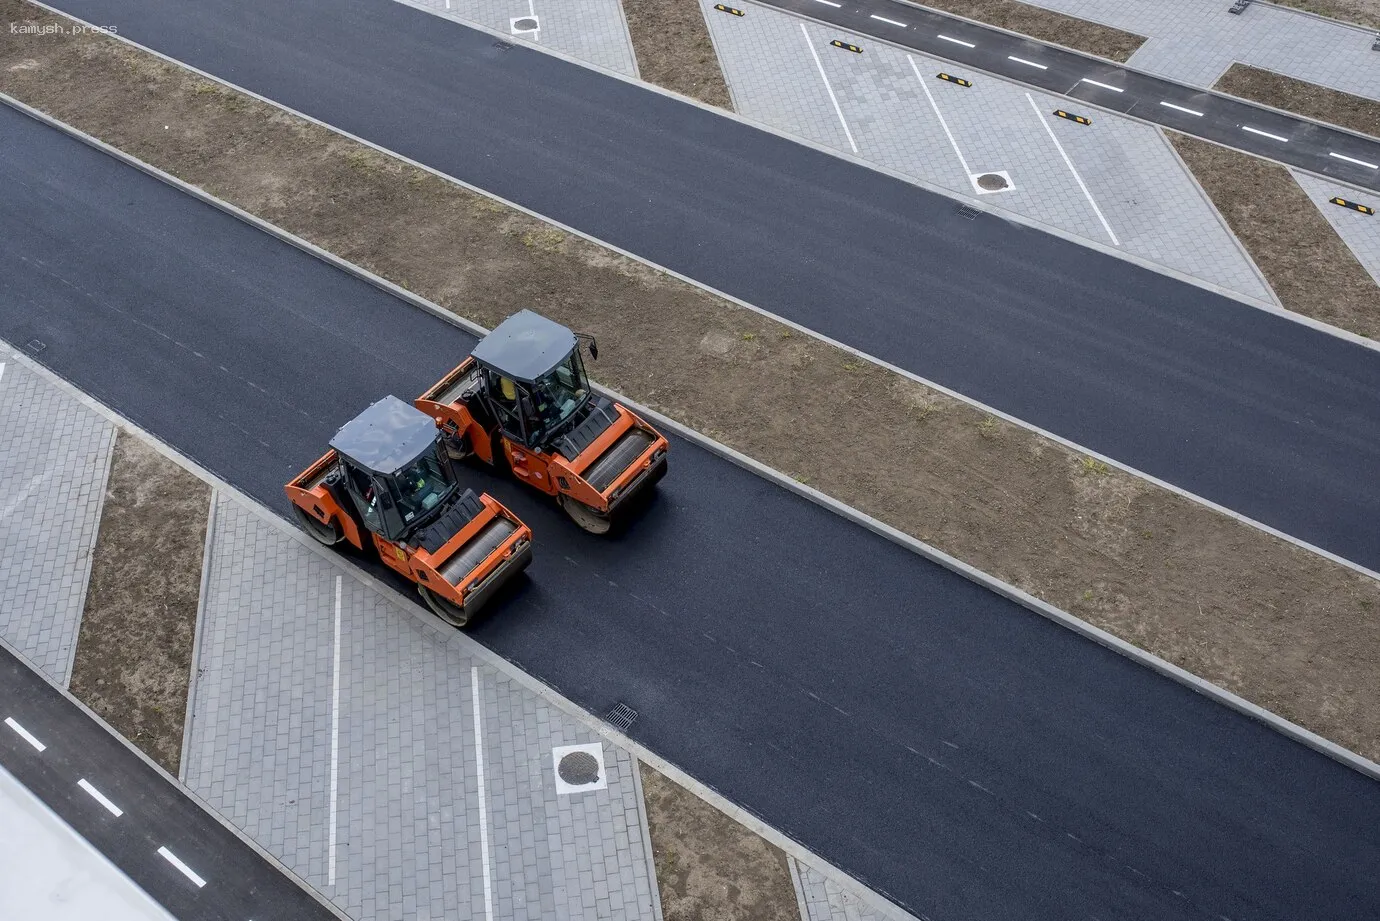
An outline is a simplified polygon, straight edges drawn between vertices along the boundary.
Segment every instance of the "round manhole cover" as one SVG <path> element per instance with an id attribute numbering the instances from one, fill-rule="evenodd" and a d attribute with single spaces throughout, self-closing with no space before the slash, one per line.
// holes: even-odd
<path id="1" fill-rule="evenodd" d="M 530 31 L 536 31 L 538 28 L 538 20 L 535 18 L 521 18 L 513 21 L 512 27 L 515 32 Z"/>
<path id="2" fill-rule="evenodd" d="M 978 186 L 982 189 L 988 191 L 996 191 L 1004 189 L 1008 187 L 1008 181 L 1001 175 L 994 173 L 980 175 L 976 181 Z"/>
<path id="3" fill-rule="evenodd" d="M 558 766 L 558 774 L 564 782 L 573 786 L 592 784 L 599 780 L 600 767 L 597 759 L 587 752 L 573 752 L 562 757 Z"/>

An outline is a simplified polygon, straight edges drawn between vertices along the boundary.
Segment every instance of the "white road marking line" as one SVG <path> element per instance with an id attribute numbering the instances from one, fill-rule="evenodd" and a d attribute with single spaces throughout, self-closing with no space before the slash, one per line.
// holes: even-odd
<path id="1" fill-rule="evenodd" d="M 0 362 L 0 378 L 3 378 L 3 374 L 6 366 L 4 362 Z"/>
<path id="2" fill-rule="evenodd" d="M 1329 152 L 1330 157 L 1372 169 L 1380 169 L 1380 165 L 1374 164 L 1347 156 L 1334 152 Z M 3 371 L 3 365 L 0 365 L 0 371 Z"/>
<path id="3" fill-rule="evenodd" d="M 1041 64 L 1015 56 L 1008 56 L 1008 60 L 1043 70 L 1048 69 L 1046 65 Z"/>
<path id="4" fill-rule="evenodd" d="M 204 887 L 206 881 L 196 873 L 175 855 L 165 847 L 160 847 L 157 852 L 181 872 L 199 888 Z"/>
<path id="5" fill-rule="evenodd" d="M 40 741 L 30 733 L 20 724 L 12 718 L 6 717 L 5 722 L 10 728 L 24 739 L 40 753 L 46 749 L 46 745 Z"/>
<path id="6" fill-rule="evenodd" d="M 78 786 L 86 792 L 109 811 L 116 817 L 121 817 L 124 812 L 86 780 L 84 778 L 79 780 Z"/>
<path id="7" fill-rule="evenodd" d="M 919 70 L 914 58 L 908 53 L 907 57 L 913 70 L 933 109 L 945 133 L 959 160 L 966 176 L 972 176 L 972 171 L 969 167 L 933 96 Z"/>
<path id="8" fill-rule="evenodd" d="M 1107 90 L 1119 93 L 1124 91 L 1120 88 L 1116 87 L 1087 78 L 1081 78 L 1079 82 L 1084 82 Z"/>
<path id="9" fill-rule="evenodd" d="M 1274 140 L 1287 143 L 1288 138 L 1270 133 L 1248 126 L 1242 126 L 1242 130 L 1248 132 L 1270 138 Z"/>
<path id="10" fill-rule="evenodd" d="M 1059 140 L 1030 93 L 1026 93 L 1027 98 L 1039 120 L 1058 150 L 1106 231 L 1114 245 L 1119 246 L 1119 241 L 1106 218 L 1094 199 L 1086 185 Z"/>
<path id="11" fill-rule="evenodd" d="M 840 8 L 841 4 L 832 0 L 816 0 L 816 1 L 835 8 Z"/>
<path id="12" fill-rule="evenodd" d="M 873 14 L 869 18 L 902 28 L 908 28 L 908 24 Z"/>
<path id="13" fill-rule="evenodd" d="M 335 885 L 336 877 L 338 790 L 339 720 L 340 664 L 342 576 L 337 575 L 335 590 L 334 621 L 334 642 L 332 676 L 332 712 L 329 808 L 328 868 L 328 885 Z"/>
<path id="14" fill-rule="evenodd" d="M 825 72 L 818 54 L 809 36 L 805 23 L 800 23 L 802 34 L 811 52 L 827 91 L 853 152 L 858 154 L 858 148 L 830 83 Z"/>
<path id="15" fill-rule="evenodd" d="M 1174 110 L 1198 117 L 1202 117 L 1204 113 L 1194 110 L 1166 101 L 1160 101 L 1159 105 L 1170 108 Z"/>
<path id="16" fill-rule="evenodd" d="M 936 36 L 940 39 L 969 48 L 976 48 L 975 44 L 959 39 L 945 35 L 941 33 Z"/>
<path id="17" fill-rule="evenodd" d="M 488 828 L 487 799 L 484 764 L 484 751 L 481 722 L 480 680 L 477 667 L 472 667 L 472 696 L 479 799 L 479 806 L 481 829 L 481 857 L 484 876 L 484 901 L 486 921 L 492 921 L 493 914 L 492 899 L 491 864 Z"/>

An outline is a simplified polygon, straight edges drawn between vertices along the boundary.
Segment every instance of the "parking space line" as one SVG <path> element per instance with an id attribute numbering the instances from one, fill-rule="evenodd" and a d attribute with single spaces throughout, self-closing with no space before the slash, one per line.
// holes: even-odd
<path id="1" fill-rule="evenodd" d="M 472 699 L 475 737 L 476 767 L 479 800 L 481 857 L 483 874 L 485 917 L 486 921 L 492 921 L 493 914 L 492 878 L 487 809 L 487 798 L 484 763 L 484 752 L 481 718 L 480 680 L 477 666 L 472 666 Z"/>
<path id="2" fill-rule="evenodd" d="M 936 36 L 940 39 L 969 48 L 976 48 L 975 44 L 956 38 L 945 35 L 941 33 Z"/>
<path id="3" fill-rule="evenodd" d="M 869 18 L 895 26 L 903 28 L 908 28 L 908 24 L 887 18 L 874 14 Z"/>
<path id="4" fill-rule="evenodd" d="M 1248 126 L 1243 125 L 1241 130 L 1269 138 L 1281 142 L 1288 143 L 1288 138 L 1270 133 L 1265 131 Z"/>
<path id="5" fill-rule="evenodd" d="M 800 28 L 820 74 L 851 148 L 854 153 L 858 154 L 859 150 L 830 83 L 822 65 L 822 62 L 810 38 L 805 24 L 801 23 Z"/>
<path id="6" fill-rule="evenodd" d="M 116 817 L 123 816 L 123 811 L 85 779 L 83 778 L 78 781 L 78 786 L 86 792 Z"/>
<path id="7" fill-rule="evenodd" d="M 1042 126 L 1043 126 L 1059 152 L 1110 238 L 1114 245 L 1120 246 L 1119 241 L 1106 218 L 1087 187 L 1055 133 L 1030 93 L 1025 94 Z"/>
<path id="8" fill-rule="evenodd" d="M 1334 152 L 1329 152 L 1329 157 L 1335 158 L 1344 161 L 1371 169 L 1380 169 L 1380 165 L 1367 162 Z M 0 365 L 0 371 L 3 371 L 3 365 Z"/>
<path id="9" fill-rule="evenodd" d="M 1181 112 L 1198 117 L 1202 117 L 1204 113 L 1194 110 L 1166 101 L 1160 101 L 1159 105 Z"/>
<path id="10" fill-rule="evenodd" d="M 960 149 L 929 88 L 919 70 L 914 58 L 908 54 L 907 58 L 941 126 L 956 154 L 964 171 L 965 176 L 971 176 L 972 172 L 962 154 Z"/>
<path id="11" fill-rule="evenodd" d="M 24 739 L 40 753 L 46 749 L 46 745 L 40 741 L 15 720 L 7 716 L 5 722 L 10 728 Z"/>
<path id="12" fill-rule="evenodd" d="M 335 885 L 336 877 L 338 789 L 339 721 L 341 617 L 342 576 L 337 574 L 335 586 L 333 659 L 332 676 L 331 758 L 330 768 L 328 862 L 328 885 Z"/>
<path id="13" fill-rule="evenodd" d="M 157 852 L 171 864 L 181 872 L 195 885 L 200 888 L 205 886 L 205 880 L 201 877 L 167 848 L 164 846 L 160 846 Z"/>
<path id="14" fill-rule="evenodd" d="M 1113 92 L 1120 93 L 1124 91 L 1120 88 L 1087 78 L 1080 78 L 1080 82 L 1087 83 Z"/>
<path id="15" fill-rule="evenodd" d="M 1043 70 L 1049 69 L 1046 65 L 1041 64 L 1018 57 L 1014 56 L 1008 56 L 1008 60 Z"/>

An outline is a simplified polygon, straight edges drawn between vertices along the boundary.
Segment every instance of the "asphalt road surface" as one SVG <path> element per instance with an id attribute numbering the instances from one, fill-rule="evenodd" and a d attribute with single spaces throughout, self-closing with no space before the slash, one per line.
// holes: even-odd
<path id="1" fill-rule="evenodd" d="M 962 220 L 954 201 L 662 95 L 519 46 L 503 51 L 492 37 L 389 0 L 244 0 L 236 3 L 190 4 L 176 0 L 59 0 L 58 6 L 162 51 L 868 352 L 1368 567 L 1380 565 L 1380 354 L 1049 235 L 990 216 Z"/>
<path id="2" fill-rule="evenodd" d="M 6 649 L 0 646 L 0 765 L 174 916 L 185 921 L 243 921 L 268 918 L 330 921 L 337 917 L 171 783 Z M 0 910 L 7 901 L 0 892 Z"/>
<path id="3" fill-rule="evenodd" d="M 1096 111 L 1075 108 L 1076 101 L 1092 102 L 1102 107 L 1380 192 L 1380 141 L 1285 114 L 1203 89 L 1121 67 L 1108 61 L 1053 46 L 895 0 L 853 0 L 840 4 L 818 0 L 757 0 L 763 3 L 844 28 L 849 33 L 873 37 L 1071 98 L 1070 109 L 1095 119 Z M 1221 4 L 1221 13 L 1226 18 L 1228 4 Z M 852 44 L 851 34 L 838 36 Z M 957 74 L 980 80 L 968 72 Z"/>
<path id="4" fill-rule="evenodd" d="M 934 921 L 1025 919 L 1354 919 L 1380 916 L 1380 785 L 681 440 L 673 440 L 670 472 L 642 517 L 617 540 L 587 536 L 534 491 L 476 470 L 473 484 L 494 493 L 533 526 L 537 553 L 529 577 L 477 628 L 478 639 L 597 714 L 622 701 L 640 711 L 632 736 L 819 853 Z M 319 455 L 335 428 L 384 393 L 412 397 L 454 365 L 474 344 L 464 333 L 10 109 L 0 108 L 0 339 L 44 344 L 38 360 L 252 495 L 285 514 L 281 483 Z"/>

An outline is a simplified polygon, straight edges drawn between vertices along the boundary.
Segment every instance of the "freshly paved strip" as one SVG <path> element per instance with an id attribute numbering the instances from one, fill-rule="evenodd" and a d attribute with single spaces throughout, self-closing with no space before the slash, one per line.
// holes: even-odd
<path id="1" fill-rule="evenodd" d="M 0 646 L 0 716 L 13 719 L 45 745 L 42 752 L 5 724 L 0 724 L 0 765 L 148 894 L 181 921 L 241 920 L 254 918 L 335 919 L 332 913 L 250 847 L 4 647 Z M 122 811 L 118 817 L 78 783 L 84 778 Z M 202 879 L 201 887 L 159 851 L 164 848 Z"/>
<path id="2" fill-rule="evenodd" d="M 964 221 L 951 200 L 674 99 L 520 46 L 504 52 L 491 37 L 386 0 L 249 0 L 237 5 L 190 5 L 170 0 L 61 0 L 64 9 L 119 28 L 120 33 L 580 229 L 1373 569 L 1380 564 L 1380 437 L 1380 354 L 1031 229 L 986 217 Z"/>
<path id="3" fill-rule="evenodd" d="M 1053 46 L 895 0 L 853 0 L 837 7 L 814 0 L 757 0 L 762 3 L 966 65 L 1077 100 L 1093 102 L 1099 106 L 1367 188 L 1380 191 L 1380 171 L 1330 157 L 1336 151 L 1367 162 L 1380 164 L 1380 140 L 1353 134 L 1160 77 L 1124 68 L 1108 61 Z M 1165 106 L 1162 101 L 1195 111 L 1196 115 Z M 878 20 L 877 16 L 906 24 L 902 27 Z"/>
<path id="4" fill-rule="evenodd" d="M 1380 898 L 1368 869 L 1380 862 L 1380 785 L 712 455 L 677 439 L 672 471 L 644 516 L 621 539 L 591 539 L 530 490 L 475 470 L 472 482 L 508 503 L 539 535 L 531 578 L 475 630 L 479 640 L 596 714 L 621 701 L 640 711 L 632 737 L 912 910 L 939 919 L 1174 918 L 1349 919 L 1380 915 Z M 339 424 L 383 393 L 414 394 L 452 366 L 474 343 L 462 332 L 38 123 L 0 110 L 0 170 L 11 190 L 0 202 L 0 338 L 45 338 L 44 363 L 242 489 L 282 510 L 281 483 L 317 455 Z"/>

